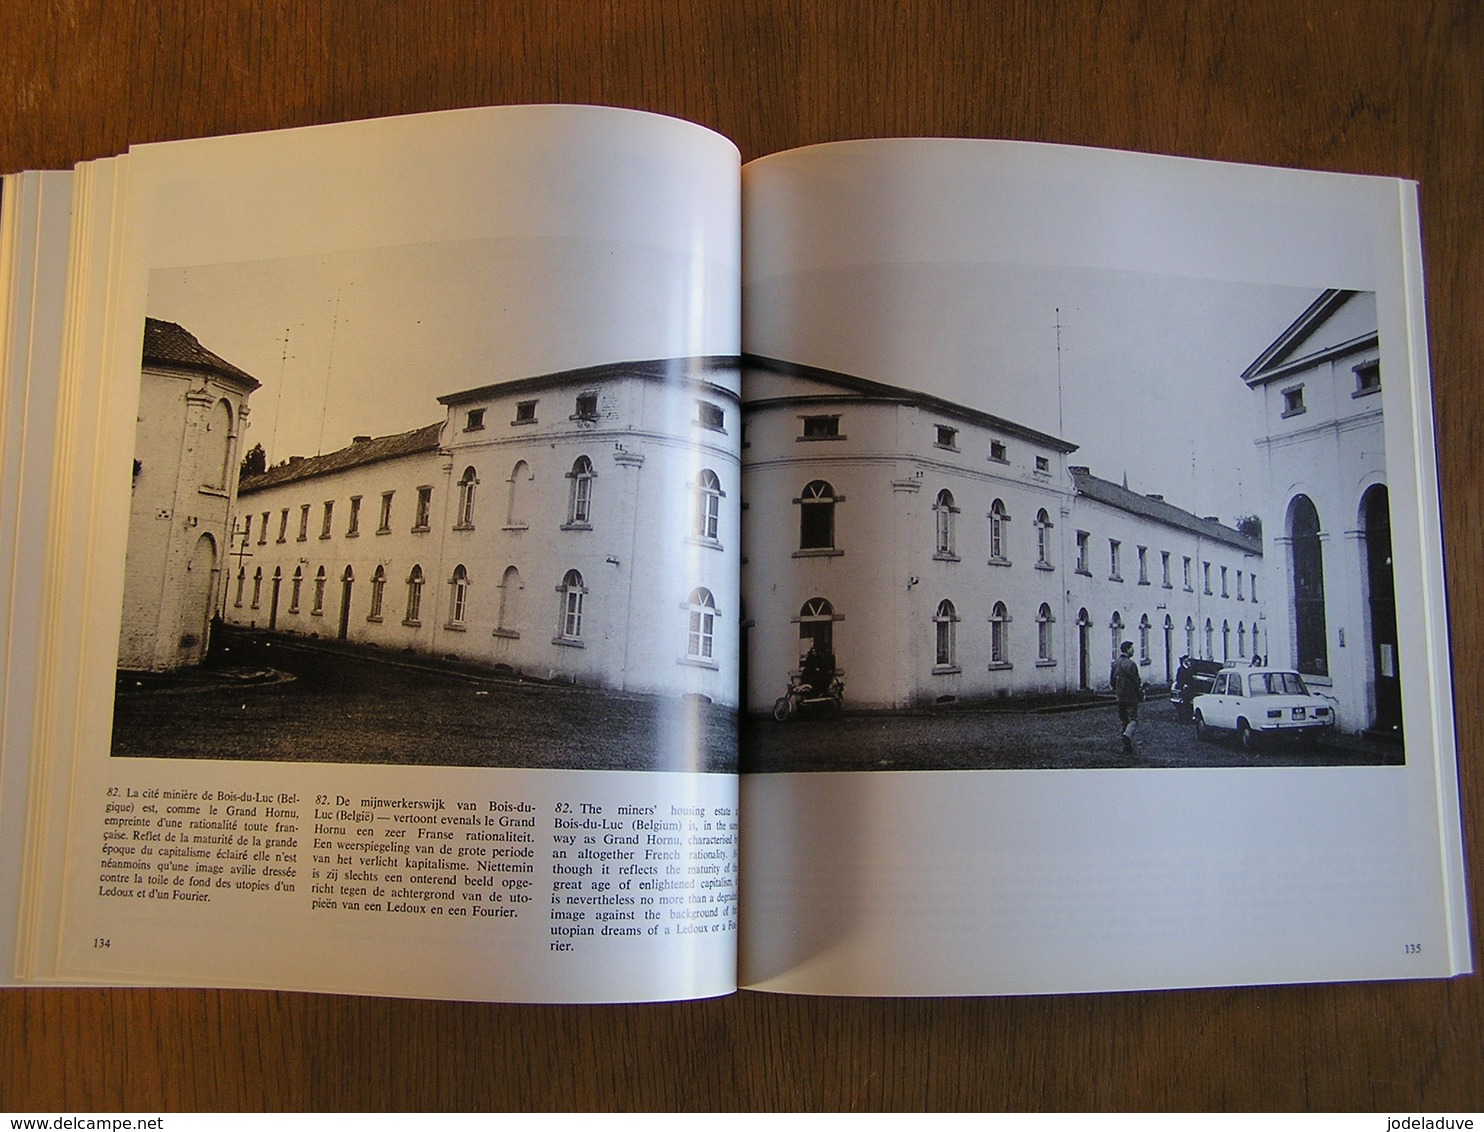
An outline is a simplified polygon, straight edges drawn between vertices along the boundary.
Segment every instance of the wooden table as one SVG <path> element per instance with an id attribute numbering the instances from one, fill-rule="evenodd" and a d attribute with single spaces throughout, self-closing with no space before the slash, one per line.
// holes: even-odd
<path id="1" fill-rule="evenodd" d="M 0 170 L 66 166 L 141 142 L 490 103 L 596 101 L 690 118 L 733 137 L 746 158 L 812 142 L 880 135 L 943 135 L 1042 140 L 1414 178 L 1421 182 L 1430 336 L 1444 499 L 1466 830 L 1484 830 L 1484 774 L 1475 756 L 1484 735 L 1484 556 L 1479 553 L 1484 442 L 1484 6 L 1475 2 L 1254 0 L 1233 6 L 1159 0 L 845 3 L 824 0 L 360 3 L 0 0 Z M 0 991 L 0 1110 L 580 1108 L 1381 1109 L 1484 1109 L 1484 978 L 1464 980 L 969 1001 L 799 999 L 751 994 L 686 1005 L 552 1008 L 235 992 L 94 990 Z M 1481 874 L 1472 868 L 1477 952 Z"/>

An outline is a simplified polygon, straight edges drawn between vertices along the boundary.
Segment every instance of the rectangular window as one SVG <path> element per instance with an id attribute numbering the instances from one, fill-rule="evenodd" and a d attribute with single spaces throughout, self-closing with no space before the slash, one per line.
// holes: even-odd
<path id="1" fill-rule="evenodd" d="M 332 520 L 334 501 L 325 501 L 323 507 L 322 528 L 319 537 L 322 539 L 329 539 L 332 535 Z"/>
<path id="2" fill-rule="evenodd" d="M 1048 456 L 1035 456 L 1035 472 L 1042 474 L 1049 474 L 1050 470 L 1050 464 Z"/>
<path id="3" fill-rule="evenodd" d="M 1373 360 L 1356 365 L 1353 369 L 1356 379 L 1356 386 L 1352 394 L 1354 398 L 1378 392 L 1381 388 L 1380 367 L 1379 360 Z"/>
<path id="4" fill-rule="evenodd" d="M 515 417 L 511 424 L 517 425 L 534 424 L 537 420 L 536 414 L 537 400 L 517 402 Z"/>
<path id="5" fill-rule="evenodd" d="M 1299 385 L 1282 391 L 1283 405 L 1282 417 L 1286 418 L 1304 413 L 1305 409 L 1303 386 Z"/>
<path id="6" fill-rule="evenodd" d="M 1221 587 L 1221 597 L 1229 597 L 1228 586 L 1228 568 L 1224 565 L 1220 567 Z"/>
<path id="7" fill-rule="evenodd" d="M 1166 551 L 1161 551 L 1162 586 L 1165 588 L 1172 588 L 1170 569 L 1170 552 Z"/>
<path id="8" fill-rule="evenodd" d="M 269 516 L 270 512 L 263 512 L 259 534 L 258 545 L 266 545 Z"/>
<path id="9" fill-rule="evenodd" d="M 247 545 L 250 541 L 251 536 L 252 516 L 248 515 L 244 518 L 243 533 L 243 546 Z"/>
<path id="10" fill-rule="evenodd" d="M 1143 585 L 1148 585 L 1149 581 L 1147 571 L 1147 548 L 1142 546 L 1137 547 L 1138 571 L 1138 584 Z"/>
<path id="11" fill-rule="evenodd" d="M 835 439 L 840 437 L 838 415 L 808 416 L 802 418 L 802 429 L 801 438 L 806 440 L 817 439 Z"/>
<path id="12" fill-rule="evenodd" d="M 430 526 L 431 498 L 432 492 L 432 486 L 420 486 L 417 490 L 417 496 L 413 531 L 427 531 Z"/>
<path id="13" fill-rule="evenodd" d="M 1110 580 L 1121 581 L 1120 563 L 1121 553 L 1121 544 L 1119 540 L 1109 539 Z"/>
<path id="14" fill-rule="evenodd" d="M 1239 601 L 1244 600 L 1243 572 L 1239 570 L 1236 573 L 1236 596 Z"/>
<path id="15" fill-rule="evenodd" d="M 1202 562 L 1203 593 L 1209 595 L 1213 593 L 1211 582 L 1211 565 L 1209 561 Z"/>
<path id="16" fill-rule="evenodd" d="M 956 438 L 958 429 L 943 425 L 935 425 L 935 446 L 950 450 L 957 450 Z"/>
<path id="17" fill-rule="evenodd" d="M 992 461 L 1001 462 L 1007 462 L 1007 446 L 1003 441 L 997 440 L 991 440 L 989 457 Z"/>
<path id="18" fill-rule="evenodd" d="M 696 424 L 701 427 L 716 431 L 723 431 L 725 414 L 719 406 L 705 401 L 698 401 Z"/>
<path id="19" fill-rule="evenodd" d="M 394 491 L 387 491 L 382 494 L 377 533 L 382 534 L 389 533 L 391 529 L 391 510 Z"/>
<path id="20" fill-rule="evenodd" d="M 1258 601 L 1257 582 L 1257 575 L 1253 573 L 1250 577 L 1250 597 L 1253 602 Z"/>
<path id="21" fill-rule="evenodd" d="M 350 510 L 347 533 L 348 538 L 358 536 L 359 520 L 359 515 L 362 497 L 353 495 L 350 499 Z"/>
<path id="22" fill-rule="evenodd" d="M 299 528 L 297 537 L 297 541 L 306 541 L 309 519 L 311 505 L 307 503 L 301 505 Z"/>
<path id="23" fill-rule="evenodd" d="M 598 416 L 598 398 L 596 393 L 589 392 L 577 395 L 575 402 L 574 419 L 586 421 L 596 420 Z"/>
<path id="24" fill-rule="evenodd" d="M 1090 575 L 1089 551 L 1090 537 L 1089 532 L 1080 531 L 1076 532 L 1076 545 L 1077 555 L 1075 567 L 1075 572 L 1086 575 Z"/>
<path id="25" fill-rule="evenodd" d="M 483 430 L 485 426 L 485 408 L 469 409 L 466 414 L 464 430 L 466 432 Z"/>
<path id="26" fill-rule="evenodd" d="M 287 542 L 287 530 L 290 512 L 289 508 L 282 508 L 280 515 L 280 521 L 277 539 L 278 544 Z"/>

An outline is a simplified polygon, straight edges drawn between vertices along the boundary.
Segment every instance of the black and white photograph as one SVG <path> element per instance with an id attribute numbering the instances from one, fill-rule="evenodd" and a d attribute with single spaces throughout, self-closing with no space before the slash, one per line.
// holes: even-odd
<path id="1" fill-rule="evenodd" d="M 659 288 L 634 288 L 629 310 L 591 313 L 623 289 L 622 276 L 671 271 L 656 248 L 600 257 L 579 241 L 465 240 L 271 261 L 163 269 L 152 273 L 145 324 L 112 744 L 114 756 L 539 768 L 735 771 L 740 484 L 738 366 L 735 356 L 652 357 L 643 352 L 665 313 L 647 309 Z"/>
<path id="2" fill-rule="evenodd" d="M 747 706 L 744 771 L 1063 769 L 1385 765 L 1405 763 L 1376 297 L 1371 291 L 1249 283 L 1028 264 L 878 263 L 801 272 L 750 290 L 749 309 L 790 328 L 801 357 L 748 356 L 744 370 Z M 876 311 L 891 330 L 857 336 L 838 332 Z"/>

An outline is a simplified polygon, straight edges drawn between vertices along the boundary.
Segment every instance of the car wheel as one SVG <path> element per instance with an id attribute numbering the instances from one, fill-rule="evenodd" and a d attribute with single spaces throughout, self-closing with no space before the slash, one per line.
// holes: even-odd
<path id="1" fill-rule="evenodd" d="M 772 715 L 774 720 L 781 723 L 787 720 L 790 714 L 790 707 L 788 697 L 784 696 L 778 698 L 773 706 Z"/>
<path id="2" fill-rule="evenodd" d="M 1198 739 L 1204 742 L 1211 742 L 1214 738 L 1211 728 L 1207 725 L 1201 713 L 1197 711 L 1194 716 L 1195 733 Z"/>
<path id="3" fill-rule="evenodd" d="M 1238 737 L 1243 749 L 1250 754 L 1256 754 L 1259 740 L 1257 733 L 1251 728 L 1245 720 L 1240 720 L 1238 724 Z"/>

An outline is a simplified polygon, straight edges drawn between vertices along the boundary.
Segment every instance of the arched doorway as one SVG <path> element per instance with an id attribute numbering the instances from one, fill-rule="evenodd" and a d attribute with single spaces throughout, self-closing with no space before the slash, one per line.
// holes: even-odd
<path id="1" fill-rule="evenodd" d="M 196 541 L 187 564 L 184 590 L 182 600 L 177 662 L 182 665 L 198 665 L 205 656 L 209 641 L 210 622 L 215 610 L 217 551 L 215 540 L 210 534 L 202 534 Z"/>
<path id="2" fill-rule="evenodd" d="M 354 577 L 352 566 L 347 565 L 341 579 L 342 585 L 341 604 L 338 629 L 337 633 L 338 639 L 343 640 L 347 639 Z"/>
<path id="3" fill-rule="evenodd" d="M 1305 495 L 1298 495 L 1290 503 L 1288 515 L 1288 533 L 1291 540 L 1291 563 L 1290 596 L 1293 612 L 1295 659 L 1300 672 L 1326 677 L 1329 673 L 1325 601 L 1324 570 L 1319 516 L 1313 502 Z"/>
<path id="4" fill-rule="evenodd" d="M 1362 497 L 1361 515 L 1365 552 L 1365 571 L 1370 631 L 1370 667 L 1374 688 L 1372 727 L 1378 730 L 1399 731 L 1403 722 L 1398 659 L 1395 591 L 1394 587 L 1388 489 L 1385 485 L 1373 485 Z"/>

